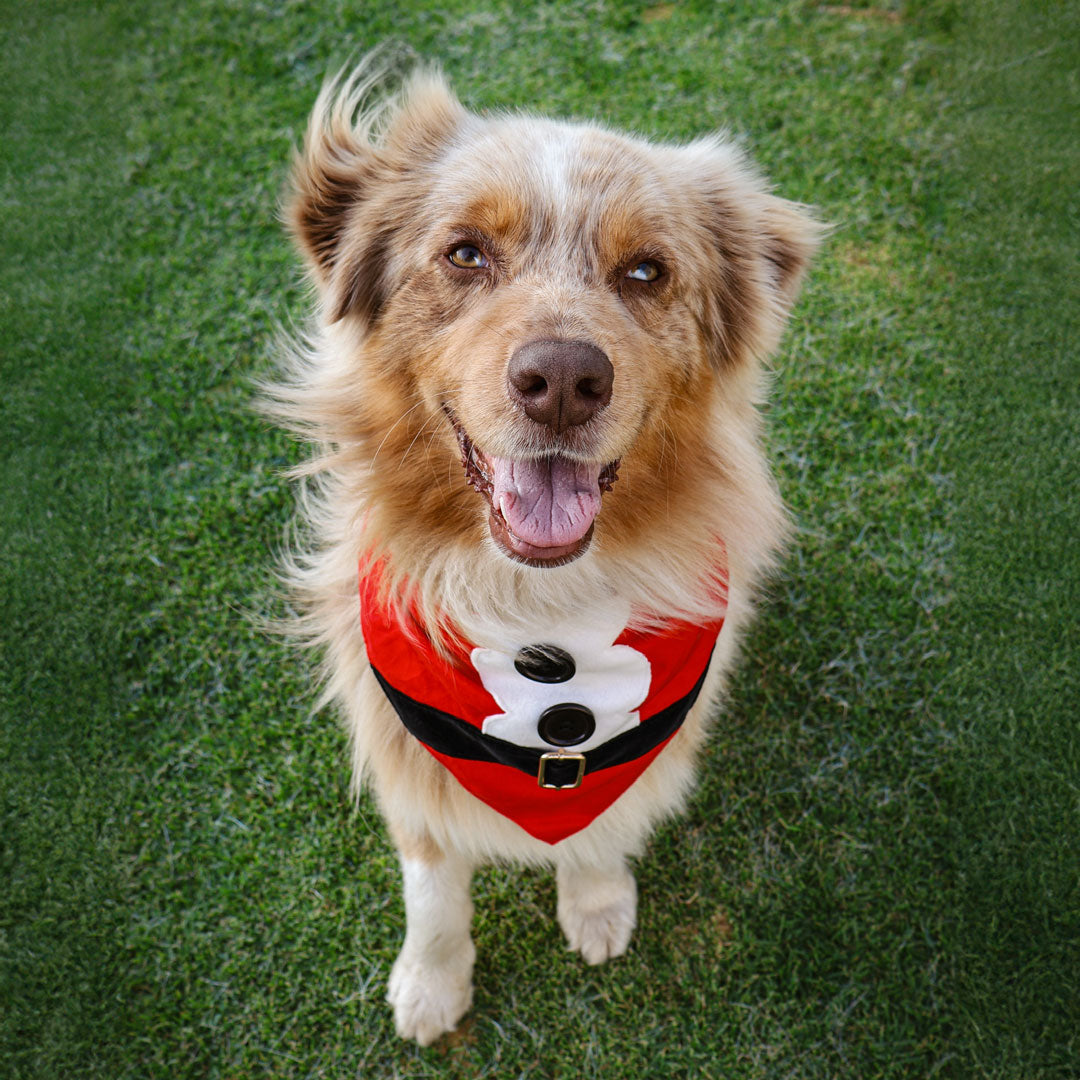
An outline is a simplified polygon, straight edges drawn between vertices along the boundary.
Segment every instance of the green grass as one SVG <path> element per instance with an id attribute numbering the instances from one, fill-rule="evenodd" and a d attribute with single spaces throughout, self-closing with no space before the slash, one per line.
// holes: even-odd
<path id="1" fill-rule="evenodd" d="M 851 11 L 810 3 L 367 4 L 207 3 L 5 5 L 0 313 L 0 508 L 0 1075 L 16 1077 L 921 1077 L 1068 1078 L 1080 1075 L 1080 1015 L 1078 494 L 1077 19 L 1065 4 L 952 6 L 945 0 Z M 247 378 L 267 362 L 274 325 L 304 311 L 296 263 L 274 218 L 288 157 L 326 68 L 350 50 L 393 37 L 442 62 L 470 106 L 526 105 L 682 139 L 723 124 L 745 139 L 783 194 L 815 203 L 836 226 L 778 356 L 772 443 L 781 483 L 802 530 L 754 633 L 688 815 L 661 831 L 640 866 L 641 924 L 627 957 L 594 971 L 562 950 L 548 875 L 495 868 L 477 877 L 477 1001 L 460 1034 L 426 1051 L 396 1041 L 382 994 L 404 923 L 395 860 L 371 803 L 349 806 L 343 737 L 330 716 L 312 717 L 303 662 L 255 629 L 249 614 L 274 612 L 270 571 L 292 504 L 280 472 L 300 451 L 249 413 Z"/>

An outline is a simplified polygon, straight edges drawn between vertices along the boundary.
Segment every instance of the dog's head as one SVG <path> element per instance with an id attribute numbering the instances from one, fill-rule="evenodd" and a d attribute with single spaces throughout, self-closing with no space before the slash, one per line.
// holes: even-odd
<path id="1" fill-rule="evenodd" d="M 757 441 L 753 406 L 759 360 L 775 345 L 819 229 L 801 208 L 773 196 L 737 150 L 717 137 L 682 146 L 656 145 L 597 127 L 514 115 L 479 116 L 464 110 L 437 74 L 414 74 L 397 96 L 372 105 L 363 71 L 323 88 L 296 164 L 287 217 L 316 283 L 333 370 L 324 376 L 329 439 L 364 472 L 365 501 L 386 540 L 472 544 L 489 534 L 502 555 L 534 567 L 572 562 L 594 543 L 610 551 L 685 528 L 704 487 L 731 484 Z"/>

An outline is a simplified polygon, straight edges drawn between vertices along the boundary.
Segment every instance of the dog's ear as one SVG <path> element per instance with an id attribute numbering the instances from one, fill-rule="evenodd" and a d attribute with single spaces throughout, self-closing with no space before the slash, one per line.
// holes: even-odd
<path id="1" fill-rule="evenodd" d="M 410 219 L 411 203 L 419 196 L 408 179 L 420 166 L 436 157 L 467 114 L 437 72 L 423 71 L 413 74 L 395 96 L 378 93 L 385 76 L 363 62 L 353 73 L 341 74 L 325 83 L 315 104 L 300 152 L 295 157 L 291 178 L 291 190 L 284 217 L 318 287 L 325 317 L 330 323 L 352 314 L 371 325 L 393 286 L 392 240 L 400 224 Z"/>
<path id="2" fill-rule="evenodd" d="M 762 254 L 767 264 L 769 284 L 781 303 L 785 318 L 796 298 L 805 272 L 822 239 L 825 228 L 805 207 L 787 200 L 768 194 L 763 197 L 759 215 Z"/>
<path id="3" fill-rule="evenodd" d="M 765 182 L 734 146 L 719 139 L 708 139 L 684 148 L 692 167 L 688 171 L 703 206 L 705 229 L 708 237 L 701 324 L 714 361 L 721 370 L 735 367 L 755 358 L 763 358 L 776 347 L 806 270 L 825 230 L 806 207 L 771 195 Z"/>

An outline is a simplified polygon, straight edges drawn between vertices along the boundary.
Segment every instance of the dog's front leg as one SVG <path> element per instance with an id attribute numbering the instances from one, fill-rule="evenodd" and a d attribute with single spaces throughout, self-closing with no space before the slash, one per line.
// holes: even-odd
<path id="1" fill-rule="evenodd" d="M 413 1038 L 424 1047 L 454 1027 L 468 1009 L 472 998 L 472 972 L 476 949 L 469 935 L 473 909 L 469 891 L 473 865 L 455 852 L 443 852 L 430 843 L 420 845 L 400 845 L 406 915 L 406 938 L 390 974 L 387 999 L 393 1007 L 397 1032 L 403 1038 Z"/>
<path id="2" fill-rule="evenodd" d="M 636 921 L 637 894 L 635 880 L 624 858 L 619 857 L 602 866 L 560 861 L 557 867 L 558 919 L 571 948 L 580 952 L 589 964 L 598 964 L 622 954 L 628 946 Z"/>

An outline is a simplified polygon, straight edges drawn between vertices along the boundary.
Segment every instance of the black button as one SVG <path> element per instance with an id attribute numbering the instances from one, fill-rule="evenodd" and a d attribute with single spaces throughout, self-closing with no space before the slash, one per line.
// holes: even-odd
<path id="1" fill-rule="evenodd" d="M 574 676 L 576 669 L 573 658 L 565 651 L 553 645 L 530 645 L 522 648 L 515 658 L 514 665 L 519 674 L 533 681 L 544 683 L 559 683 L 567 681 Z"/>
<path id="2" fill-rule="evenodd" d="M 550 745 L 562 747 L 573 746 L 585 741 L 594 733 L 596 726 L 593 713 L 585 706 L 573 703 L 564 703 L 549 707 L 541 715 L 538 722 L 538 732 L 541 738 Z"/>

